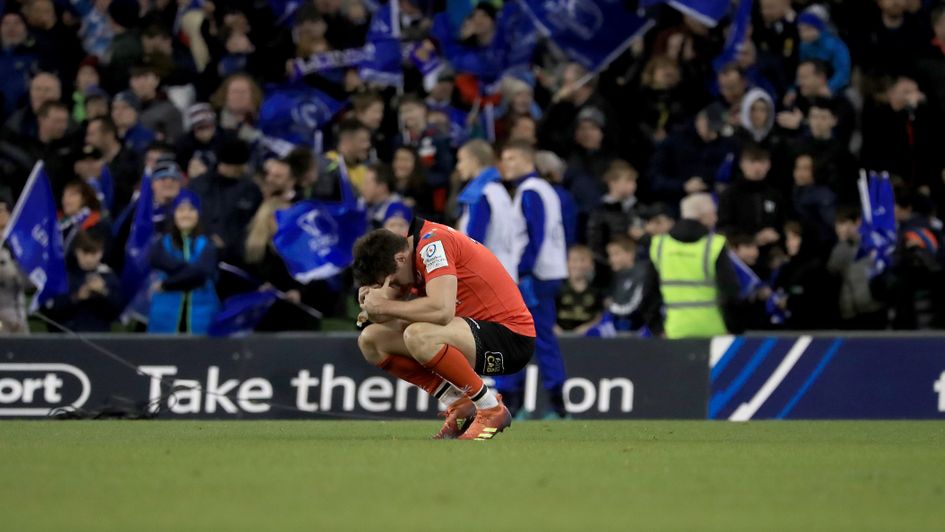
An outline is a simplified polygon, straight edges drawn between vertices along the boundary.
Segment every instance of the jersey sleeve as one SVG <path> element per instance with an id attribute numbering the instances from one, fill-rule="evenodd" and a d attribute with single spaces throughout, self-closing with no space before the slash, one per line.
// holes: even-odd
<path id="1" fill-rule="evenodd" d="M 418 248 L 417 266 L 420 273 L 425 282 L 446 275 L 457 275 L 456 265 L 458 252 L 456 243 L 450 236 L 441 233 L 422 240 Z"/>

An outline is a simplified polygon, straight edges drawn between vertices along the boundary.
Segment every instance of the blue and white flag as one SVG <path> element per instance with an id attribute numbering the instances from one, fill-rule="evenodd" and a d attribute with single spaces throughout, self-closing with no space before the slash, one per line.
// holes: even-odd
<path id="1" fill-rule="evenodd" d="M 311 200 L 299 202 L 287 209 L 276 212 L 277 230 L 273 238 L 273 243 L 293 277 L 302 284 L 333 277 L 353 262 L 353 247 L 355 240 L 366 231 L 367 221 L 365 210 L 359 206 L 351 186 L 343 160 L 339 157 L 339 171 L 342 202 L 323 202 Z"/>
<path id="2" fill-rule="evenodd" d="M 730 0 L 641 0 L 640 5 L 645 8 L 664 3 L 671 6 L 682 13 L 691 17 L 697 20 L 708 27 L 715 27 L 727 12 L 730 4 Z"/>
<path id="3" fill-rule="evenodd" d="M 258 290 L 235 295 L 226 299 L 221 308 L 212 318 L 207 332 L 209 336 L 216 337 L 242 336 L 253 332 L 256 326 L 260 323 L 279 296 L 275 289 Z"/>
<path id="4" fill-rule="evenodd" d="M 728 255 L 737 275 L 740 287 L 740 291 L 739 295 L 740 299 L 748 299 L 754 293 L 764 285 L 758 275 L 733 252 L 729 249 Z"/>
<path id="5" fill-rule="evenodd" d="M 113 207 L 114 189 L 113 181 L 108 166 L 104 165 L 101 173 L 99 177 L 90 179 L 88 183 L 95 191 L 98 199 L 102 206 L 102 212 L 111 212 Z"/>
<path id="6" fill-rule="evenodd" d="M 292 80 L 297 80 L 308 74 L 328 71 L 342 68 L 360 66 L 365 63 L 375 61 L 375 46 L 369 43 L 362 47 L 316 53 L 311 55 L 307 58 L 300 58 L 293 60 Z"/>
<path id="7" fill-rule="evenodd" d="M 587 337 L 612 338 L 617 336 L 617 332 L 614 321 L 614 317 L 612 313 L 606 310 L 602 315 L 601 319 L 593 326 L 587 330 L 584 336 Z"/>
<path id="8" fill-rule="evenodd" d="M 874 262 L 870 272 L 871 277 L 883 273 L 892 261 L 897 242 L 897 232 L 895 216 L 895 201 L 893 187 L 888 173 L 862 172 L 858 182 L 862 211 L 862 219 L 860 227 L 861 240 L 859 256 L 870 256 Z"/>
<path id="9" fill-rule="evenodd" d="M 583 65 L 589 72 L 594 73 L 601 71 L 629 47 L 633 40 L 642 36 L 654 23 L 625 8 L 623 2 L 608 0 L 524 0 L 522 5 L 541 31 L 563 51 L 570 59 Z"/>
<path id="10" fill-rule="evenodd" d="M 68 281 L 65 266 L 65 254 L 62 237 L 57 220 L 56 202 L 53 196 L 49 178 L 44 168 L 42 161 L 36 163 L 32 171 L 0 240 L 0 244 L 6 242 L 20 268 L 37 288 L 37 293 L 30 306 L 31 313 L 49 299 L 68 292 Z"/>
<path id="11" fill-rule="evenodd" d="M 129 303 L 137 297 L 140 291 L 148 289 L 148 281 L 150 273 L 150 252 L 155 233 L 153 214 L 154 205 L 150 174 L 146 172 L 142 179 L 135 203 L 134 216 L 126 245 L 123 269 L 121 277 L 122 287 L 126 303 Z"/>
<path id="12" fill-rule="evenodd" d="M 739 49 L 747 39 L 749 27 L 751 26 L 752 4 L 752 0 L 739 0 L 739 4 L 733 19 L 726 42 L 720 55 L 714 60 L 713 65 L 716 71 L 720 70 L 726 65 L 736 60 L 737 54 Z"/>
<path id="13" fill-rule="evenodd" d="M 328 124 L 339 111 L 344 107 L 344 103 L 334 99 L 321 91 L 300 83 L 269 89 L 261 107 L 257 125 L 266 138 L 284 142 L 294 145 L 312 146 L 316 132 Z"/>
<path id="14" fill-rule="evenodd" d="M 403 72 L 402 67 L 403 57 L 400 38 L 401 35 L 399 5 L 397 0 L 391 0 L 373 13 L 367 37 L 367 46 L 372 48 L 373 56 L 362 62 L 359 71 L 360 78 L 365 82 L 379 85 L 399 87 L 403 86 Z"/>

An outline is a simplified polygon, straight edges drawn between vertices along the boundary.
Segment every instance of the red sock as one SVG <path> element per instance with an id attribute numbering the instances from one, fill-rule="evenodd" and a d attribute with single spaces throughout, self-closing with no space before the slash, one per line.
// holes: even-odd
<path id="1" fill-rule="evenodd" d="M 399 378 L 415 385 L 434 396 L 443 381 L 441 377 L 412 358 L 391 355 L 384 359 L 377 367 Z"/>
<path id="2" fill-rule="evenodd" d="M 433 359 L 424 366 L 444 378 L 471 398 L 479 396 L 484 389 L 484 383 L 471 366 L 461 351 L 454 347 L 446 344 Z"/>

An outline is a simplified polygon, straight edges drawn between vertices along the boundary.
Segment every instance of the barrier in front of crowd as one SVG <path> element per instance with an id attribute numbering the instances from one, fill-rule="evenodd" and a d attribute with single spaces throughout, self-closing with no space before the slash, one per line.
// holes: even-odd
<path id="1" fill-rule="evenodd" d="M 64 336 L 0 337 L 0 418 L 35 418 L 70 410 L 88 412 L 137 410 L 164 419 L 217 419 L 431 418 L 438 405 L 407 383 L 394 381 L 360 359 L 354 335 L 255 336 L 239 339 L 219 339 L 120 335 L 90 336 L 94 343 L 132 363 L 130 368 L 76 339 Z M 840 337 L 783 336 L 779 337 L 731 337 L 688 341 L 564 338 L 560 341 L 570 376 L 564 388 L 569 412 L 576 418 L 755 419 L 945 419 L 945 337 Z M 526 369 L 525 408 L 540 414 L 548 408 L 537 365 Z"/>

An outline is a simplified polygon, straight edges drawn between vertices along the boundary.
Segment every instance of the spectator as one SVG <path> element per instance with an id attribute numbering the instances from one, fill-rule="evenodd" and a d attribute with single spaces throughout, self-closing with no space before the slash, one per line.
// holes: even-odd
<path id="1" fill-rule="evenodd" d="M 210 105 L 206 103 L 197 103 L 188 108 L 187 116 L 188 116 L 189 131 L 179 139 L 176 147 L 177 163 L 181 168 L 186 169 L 187 176 L 194 177 L 202 175 L 218 164 L 216 153 L 224 137 L 223 131 L 216 126 L 216 115 Z"/>
<path id="2" fill-rule="evenodd" d="M 542 116 L 541 108 L 535 103 L 533 88 L 526 82 L 514 77 L 505 77 L 502 81 L 502 89 L 503 99 L 501 107 L 496 111 L 495 132 L 496 139 L 500 141 L 507 140 L 513 140 L 517 138 L 532 139 L 537 145 L 537 122 Z M 531 135 L 527 135 L 528 131 L 518 131 L 518 137 L 514 134 L 516 125 L 521 128 L 528 128 L 522 122 L 532 125 Z"/>
<path id="3" fill-rule="evenodd" d="M 121 212 L 128 204 L 135 188 L 141 176 L 139 169 L 140 160 L 134 152 L 127 148 L 119 141 L 117 128 L 110 118 L 105 117 L 91 119 L 86 127 L 85 144 L 97 149 L 102 155 L 104 162 L 108 167 L 114 183 L 114 204 L 112 208 L 112 212 Z"/>
<path id="4" fill-rule="evenodd" d="M 28 105 L 22 106 L 7 119 L 4 128 L 4 134 L 15 139 L 24 139 L 35 138 L 38 132 L 37 114 L 42 104 L 52 101 L 60 101 L 62 96 L 62 87 L 58 77 L 48 72 L 39 72 L 30 80 L 29 89 L 29 100 Z"/>
<path id="5" fill-rule="evenodd" d="M 254 140 L 258 133 L 255 124 L 263 98 L 263 94 L 261 89 L 251 76 L 241 73 L 236 73 L 227 77 L 210 99 L 211 104 L 219 111 L 219 125 L 221 129 L 232 133 L 247 142 Z"/>
<path id="6" fill-rule="evenodd" d="M 214 244 L 204 233 L 200 223 L 200 198 L 192 192 L 183 189 L 173 203 L 173 226 L 170 232 L 164 235 L 151 247 L 151 266 L 159 279 L 152 288 L 153 292 L 147 329 L 149 333 L 180 333 L 200 335 L 206 334 L 211 318 L 220 306 L 214 286 L 217 269 L 217 254 Z"/>
<path id="7" fill-rule="evenodd" d="M 748 145 L 741 152 L 739 164 L 743 179 L 736 182 L 719 196 L 718 221 L 718 230 L 726 235 L 731 231 L 744 231 L 755 235 L 756 243 L 762 247 L 777 243 L 780 239 L 779 229 L 783 226 L 785 207 L 783 199 L 774 187 L 766 179 L 771 166 L 770 154 L 763 148 L 757 145 Z"/>
<path id="8" fill-rule="evenodd" d="M 117 94 L 112 102 L 111 117 L 117 128 L 123 144 L 129 150 L 135 152 L 144 152 L 149 145 L 157 139 L 154 131 L 144 126 L 140 121 L 141 111 L 141 103 L 137 96 L 130 90 L 126 90 Z"/>
<path id="9" fill-rule="evenodd" d="M 407 95 L 402 98 L 399 105 L 400 117 L 403 129 L 395 144 L 414 148 L 418 153 L 420 162 L 426 173 L 427 183 L 432 189 L 434 201 L 434 210 L 438 213 L 444 213 L 449 176 L 454 166 L 454 156 L 451 149 L 449 136 L 428 123 L 428 108 L 423 100 L 413 95 Z"/>
<path id="10" fill-rule="evenodd" d="M 83 95 L 83 102 L 84 106 L 82 110 L 84 116 L 82 121 L 86 124 L 92 119 L 106 117 L 110 116 L 110 103 L 108 94 L 103 90 L 97 86 L 93 86 L 86 89 Z M 74 109 L 73 116 L 75 119 L 76 114 Z"/>
<path id="11" fill-rule="evenodd" d="M 362 186 L 362 199 L 367 209 L 368 220 L 373 230 L 382 227 L 391 208 L 397 208 L 402 205 L 401 198 L 396 193 L 392 192 L 394 180 L 393 175 L 389 167 L 383 164 L 373 164 L 368 166 Z"/>
<path id="12" fill-rule="evenodd" d="M 384 128 L 385 106 L 385 100 L 378 94 L 371 91 L 354 95 L 351 100 L 354 118 L 369 129 L 371 137 L 371 143 L 374 153 L 371 159 L 382 161 L 390 161 L 392 156 L 392 139 Z"/>
<path id="13" fill-rule="evenodd" d="M 834 234 L 832 223 L 835 218 L 836 194 L 828 187 L 819 183 L 815 178 L 815 165 L 813 157 L 806 153 L 799 153 L 795 159 L 793 172 L 794 186 L 792 198 L 793 212 L 802 228 L 805 235 L 805 247 L 813 250 L 820 246 L 825 246 L 833 242 Z M 798 232 L 798 238 L 803 234 Z"/>
<path id="14" fill-rule="evenodd" d="M 404 236 L 408 235 L 410 223 L 413 218 L 413 211 L 403 203 L 398 203 L 391 206 L 388 210 L 382 226 L 382 228 L 397 234 Z"/>
<path id="15" fill-rule="evenodd" d="M 849 51 L 847 45 L 836 35 L 830 31 L 821 11 L 814 9 L 807 9 L 798 16 L 798 30 L 801 41 L 800 46 L 800 61 L 813 59 L 823 61 L 829 65 L 833 73 L 828 82 L 829 90 L 831 95 L 839 95 L 849 85 L 851 72 L 851 64 Z"/>
<path id="16" fill-rule="evenodd" d="M 128 86 L 130 68 L 141 61 L 143 56 L 143 49 L 138 28 L 140 7 L 135 0 L 112 0 L 108 6 L 108 13 L 111 27 L 114 33 L 107 55 L 110 59 L 105 73 L 105 87 L 113 94 L 124 89 Z"/>
<path id="17" fill-rule="evenodd" d="M 302 303 L 328 310 L 323 296 L 325 282 L 317 281 L 304 285 L 295 280 L 287 269 L 283 260 L 274 247 L 272 240 L 276 230 L 275 212 L 288 207 L 290 203 L 279 197 L 273 197 L 263 201 L 250 224 L 245 243 L 244 263 L 251 274 L 284 293 L 284 297 L 276 301 L 256 328 L 259 331 L 308 331 L 321 329 L 321 321 L 301 309 L 297 304 Z"/>
<path id="18" fill-rule="evenodd" d="M 71 5 L 76 9 L 81 18 L 81 25 L 79 29 L 79 36 L 82 42 L 82 47 L 90 56 L 102 61 L 106 59 L 114 36 L 114 32 L 109 23 L 108 6 L 105 2 L 76 2 Z"/>
<path id="19" fill-rule="evenodd" d="M 151 176 L 151 181 L 154 207 L 153 212 L 153 219 L 155 230 L 159 233 L 167 232 L 170 228 L 167 226 L 174 216 L 171 210 L 174 201 L 181 191 L 183 176 L 176 164 L 164 162 L 163 164 L 156 166 Z"/>
<path id="20" fill-rule="evenodd" d="M 23 12 L 27 22 L 41 68 L 59 74 L 60 80 L 64 80 L 69 84 L 75 77 L 76 71 L 84 53 L 80 42 L 75 32 L 60 20 L 52 0 L 30 0 L 24 3 Z M 71 87 L 67 87 L 67 92 L 71 92 Z"/>
<path id="21" fill-rule="evenodd" d="M 797 141 L 797 152 L 809 153 L 812 157 L 818 182 L 834 191 L 843 203 L 851 204 L 858 202 L 859 198 L 856 186 L 857 171 L 856 162 L 846 145 L 836 134 L 838 120 L 835 111 L 834 101 L 827 98 L 813 98 L 810 103 L 807 113 L 807 130 L 805 135 Z"/>
<path id="22" fill-rule="evenodd" d="M 589 108 L 596 110 L 598 115 L 604 117 L 615 116 L 611 107 L 596 91 L 596 79 L 592 76 L 579 63 L 567 63 L 561 71 L 560 84 L 552 99 L 552 103 L 544 115 L 539 132 L 539 145 L 566 158 L 569 157 L 573 148 L 573 138 L 570 134 L 577 123 L 579 113 Z M 617 126 L 612 119 L 601 127 L 607 126 L 603 137 L 613 140 L 620 138 Z"/>
<path id="23" fill-rule="evenodd" d="M 273 158 L 268 160 L 264 165 L 265 172 L 262 190 L 264 198 L 279 198 L 290 203 L 301 199 L 298 179 L 288 161 L 284 159 Z"/>
<path id="24" fill-rule="evenodd" d="M 740 290 L 737 304 L 733 305 L 732 319 L 736 322 L 733 328 L 740 331 L 765 329 L 770 327 L 770 320 L 766 307 L 767 300 L 772 294 L 771 288 L 758 278 L 760 251 L 753 234 L 737 232 L 727 236 L 727 253 L 730 253 L 730 259 L 737 268 L 743 269 L 743 274 L 739 276 L 739 282 Z M 749 279 L 749 272 L 756 276 Z"/>
<path id="25" fill-rule="evenodd" d="M 772 287 L 779 295 L 776 299 L 779 308 L 786 313 L 785 327 L 794 330 L 807 330 L 830 329 L 834 327 L 837 319 L 837 283 L 827 272 L 820 252 L 821 242 L 809 240 L 802 226 L 795 222 L 788 222 L 784 229 L 786 250 L 788 258 L 787 262 L 778 269 Z"/>
<path id="26" fill-rule="evenodd" d="M 945 303 L 943 289 L 942 232 L 933 215 L 933 205 L 930 199 L 920 194 L 911 193 L 907 190 L 898 190 L 896 194 L 895 214 L 899 229 L 899 243 L 888 286 L 893 314 L 892 324 L 894 329 L 906 329 L 910 330 L 940 328 L 945 324 Z"/>
<path id="27" fill-rule="evenodd" d="M 366 173 L 371 151 L 371 133 L 367 126 L 356 120 L 344 120 L 338 127 L 338 140 L 336 149 L 325 154 L 325 159 L 321 174 L 331 176 L 325 181 L 319 180 L 316 184 L 318 198 L 340 198 L 338 160 L 343 157 L 348 177 L 356 193 L 360 193 L 361 187 Z"/>
<path id="28" fill-rule="evenodd" d="M 29 76 L 36 66 L 37 62 L 35 50 L 29 40 L 25 20 L 21 14 L 13 12 L 4 13 L 0 25 L 0 70 L 4 75 L 0 80 L 0 120 L 4 120 L 20 106 L 22 101 L 28 93 L 30 82 Z"/>
<path id="29" fill-rule="evenodd" d="M 596 261 L 602 263 L 607 261 L 606 245 L 620 236 L 630 236 L 636 241 L 642 237 L 642 223 L 638 217 L 638 208 L 636 196 L 638 173 L 629 163 L 621 160 L 615 160 L 604 174 L 604 178 L 608 191 L 597 208 L 590 215 L 587 230 L 587 241 Z"/>
<path id="30" fill-rule="evenodd" d="M 647 281 L 647 269 L 645 265 L 637 262 L 636 243 L 626 235 L 618 235 L 606 245 L 607 259 L 611 269 L 612 281 L 606 304 L 607 309 L 613 317 L 614 326 L 617 331 L 638 331 L 644 324 L 644 308 L 642 308 L 644 288 Z"/>
<path id="31" fill-rule="evenodd" d="M 651 163 L 649 174 L 650 188 L 655 198 L 677 206 L 679 200 L 689 194 L 709 191 L 713 188 L 720 166 L 734 149 L 732 141 L 720 135 L 725 127 L 725 110 L 715 104 L 705 108 L 697 114 L 691 126 L 673 133 L 661 144 L 656 148 Z"/>
<path id="32" fill-rule="evenodd" d="M 226 139 L 221 144 L 216 168 L 192 180 L 190 188 L 200 198 L 202 206 L 201 217 L 205 237 L 213 245 L 221 261 L 231 262 L 238 259 L 240 246 L 245 236 L 245 229 L 252 218 L 262 199 L 261 193 L 258 187 L 248 175 L 249 148 L 246 143 L 238 139 Z"/>
<path id="33" fill-rule="evenodd" d="M 915 73 L 920 86 L 920 90 L 928 96 L 930 105 L 939 117 L 945 116 L 945 5 L 939 5 L 932 9 L 930 17 L 933 33 L 933 37 L 929 43 L 923 43 L 924 47 L 920 52 L 916 61 Z"/>
<path id="34" fill-rule="evenodd" d="M 787 85 L 786 81 L 792 78 L 798 64 L 800 39 L 797 26 L 796 15 L 792 8 L 790 0 L 760 0 L 759 5 L 759 17 L 754 17 L 753 30 L 751 36 L 757 48 L 760 62 L 771 64 L 779 74 L 778 78 L 772 80 L 779 85 L 781 95 Z"/>
<path id="35" fill-rule="evenodd" d="M 140 120 L 142 125 L 154 132 L 165 142 L 174 143 L 182 136 L 183 130 L 182 118 L 180 112 L 167 98 L 166 94 L 159 90 L 161 79 L 153 66 L 143 64 L 132 67 L 130 79 L 130 88 L 141 104 Z"/>
<path id="36" fill-rule="evenodd" d="M 432 197 L 426 184 L 425 172 L 419 160 L 419 156 L 413 148 L 407 147 L 400 147 L 395 150 L 393 158 L 392 169 L 395 181 L 394 192 L 400 195 L 408 206 L 417 210 L 419 215 L 425 218 L 433 212 Z"/>
<path id="37" fill-rule="evenodd" d="M 863 11 L 862 28 L 858 28 L 851 36 L 857 64 L 868 77 L 875 78 L 907 74 L 911 76 L 912 59 L 920 53 L 931 37 L 928 26 L 920 21 L 920 16 L 907 12 L 907 0 L 876 0 L 879 10 Z"/>
<path id="38" fill-rule="evenodd" d="M 37 136 L 20 138 L 0 145 L 0 157 L 6 157 L 19 168 L 19 176 L 28 175 L 31 168 L 38 161 L 43 160 L 55 192 L 61 191 L 62 184 L 71 177 L 72 139 L 67 137 L 69 122 L 68 108 L 63 103 L 56 101 L 49 101 L 42 104 L 37 111 Z M 17 180 L 13 185 L 19 189 L 26 182 Z"/>
<path id="39" fill-rule="evenodd" d="M 518 277 L 518 257 L 516 251 L 516 233 L 524 230 L 524 221 L 516 213 L 509 193 L 502 184 L 500 173 L 495 166 L 495 154 L 487 142 L 478 139 L 467 142 L 458 151 L 456 172 L 463 183 L 463 188 L 458 197 L 461 212 L 456 227 L 463 233 L 486 246 L 499 260 L 514 280 Z"/>
<path id="40" fill-rule="evenodd" d="M 118 317 L 123 307 L 123 302 L 119 279 L 108 266 L 102 263 L 106 243 L 103 236 L 89 233 L 83 230 L 77 233 L 74 240 L 73 250 L 74 260 L 67 261 L 69 292 L 50 300 L 50 313 L 69 330 L 80 332 L 110 332 L 112 325 Z"/>
<path id="41" fill-rule="evenodd" d="M 29 330 L 26 309 L 25 292 L 30 286 L 28 279 L 23 275 L 6 246 L 0 246 L 0 334 L 27 334 Z M 10 222 L 10 216 L 14 206 L 12 196 L 9 191 L 0 187 L 0 233 L 3 233 Z"/>
<path id="42" fill-rule="evenodd" d="M 685 123 L 689 115 L 685 106 L 689 103 L 683 93 L 681 84 L 682 76 L 680 68 L 676 60 L 666 55 L 652 57 L 647 63 L 642 74 L 640 94 L 637 100 L 639 104 L 638 134 L 646 147 L 652 148 L 666 139 L 670 131 Z"/>
<path id="43" fill-rule="evenodd" d="M 72 118 L 77 123 L 81 123 L 85 122 L 87 118 L 86 101 L 87 96 L 97 96 L 102 95 L 107 98 L 109 96 L 100 89 L 101 79 L 98 69 L 98 58 L 94 56 L 88 56 L 80 64 L 76 73 L 75 84 L 72 95 Z"/>
<path id="44" fill-rule="evenodd" d="M 766 144 L 774 126 L 775 116 L 774 103 L 770 95 L 762 89 L 752 88 L 744 97 L 741 102 L 739 114 L 739 123 L 741 136 L 754 143 Z"/>
<path id="45" fill-rule="evenodd" d="M 312 151 L 305 147 L 297 147 L 286 155 L 285 160 L 289 165 L 292 173 L 296 178 L 300 195 L 299 199 L 308 199 L 313 197 L 313 190 L 319 179 L 319 171 L 317 162 Z"/>
<path id="46" fill-rule="evenodd" d="M 563 283 L 556 299 L 557 317 L 555 328 L 555 333 L 559 335 L 564 332 L 569 332 L 583 336 L 587 331 L 601 320 L 603 307 L 603 296 L 599 289 L 592 283 L 594 271 L 594 262 L 591 251 L 588 247 L 581 245 L 575 245 L 568 250 L 568 277 Z"/>
<path id="47" fill-rule="evenodd" d="M 881 330 L 886 329 L 888 322 L 887 311 L 883 304 L 873 297 L 870 274 L 873 262 L 869 255 L 858 257 L 861 243 L 860 229 L 861 219 L 859 212 L 854 208 L 842 207 L 837 209 L 835 220 L 835 228 L 837 241 L 830 254 L 826 267 L 829 272 L 840 279 L 839 306 L 840 326 L 844 329 Z"/>
<path id="48" fill-rule="evenodd" d="M 737 114 L 740 106 L 749 88 L 749 84 L 744 74 L 737 65 L 733 63 L 725 66 L 720 69 L 716 79 L 719 92 L 719 101 L 731 115 Z"/>
<path id="49" fill-rule="evenodd" d="M 693 337 L 709 337 L 738 330 L 733 309 L 738 305 L 739 283 L 728 254 L 724 252 L 725 240 L 711 232 L 717 221 L 716 209 L 710 194 L 699 193 L 688 196 L 680 203 L 681 218 L 669 233 L 655 237 L 650 246 L 650 260 L 641 310 L 645 323 L 653 334 L 671 339 Z M 665 305 L 665 319 L 659 310 Z M 707 271 L 705 264 L 712 265 Z"/>
<path id="50" fill-rule="evenodd" d="M 531 311 L 536 325 L 536 353 L 544 385 L 555 413 L 562 418 L 566 416 L 562 391 L 566 376 L 558 344 L 553 329 L 556 320 L 555 299 L 562 279 L 567 277 L 565 238 L 559 199 L 550 184 L 539 176 L 534 165 L 534 152 L 530 145 L 520 142 L 507 144 L 503 149 L 501 159 L 501 170 L 504 181 L 513 183 L 515 187 L 514 207 L 525 219 L 526 231 L 517 247 L 522 250 L 518 265 L 519 286 L 526 304 Z M 517 411 L 521 407 L 523 398 L 524 372 L 497 379 L 496 385 L 506 398 L 506 404 Z"/>
<path id="51" fill-rule="evenodd" d="M 590 213 L 597 208 L 606 189 L 602 178 L 614 157 L 613 153 L 606 149 L 604 133 L 606 122 L 604 115 L 596 108 L 587 108 L 580 112 L 574 125 L 574 147 L 568 160 L 565 176 L 566 187 L 575 199 L 578 212 L 578 231 L 583 233 Z"/>
<path id="52" fill-rule="evenodd" d="M 59 219 L 59 227 L 62 234 L 64 249 L 70 250 L 71 243 L 78 233 L 83 231 L 101 239 L 104 249 L 106 238 L 110 233 L 109 225 L 102 216 L 101 205 L 94 189 L 87 182 L 80 180 L 75 180 L 65 185 L 61 203 L 62 209 Z"/>

